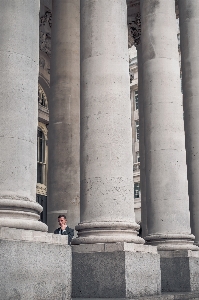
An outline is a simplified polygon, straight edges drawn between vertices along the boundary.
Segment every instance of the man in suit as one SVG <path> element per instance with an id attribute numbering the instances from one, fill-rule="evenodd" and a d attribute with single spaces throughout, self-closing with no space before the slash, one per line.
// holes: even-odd
<path id="1" fill-rule="evenodd" d="M 59 215 L 58 218 L 58 222 L 60 227 L 55 230 L 54 233 L 55 234 L 68 235 L 68 243 L 70 246 L 73 237 L 74 235 L 74 229 L 68 227 L 67 224 L 67 220 L 65 215 Z"/>

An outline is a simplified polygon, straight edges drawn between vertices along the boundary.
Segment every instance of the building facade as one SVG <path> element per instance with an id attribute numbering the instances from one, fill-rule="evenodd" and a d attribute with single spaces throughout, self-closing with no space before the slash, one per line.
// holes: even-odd
<path id="1" fill-rule="evenodd" d="M 52 1 L 26 0 L 2 0 L 0 6 L 0 60 L 1 64 L 0 93 L 0 243 L 0 296 L 4 299 L 55 299 L 88 298 L 137 299 L 141 297 L 165 297 L 163 293 L 184 293 L 199 294 L 199 222 L 198 179 L 199 168 L 198 123 L 199 64 L 198 53 L 199 0 L 56 0 Z M 58 214 L 66 214 L 70 226 L 76 228 L 77 233 L 70 247 L 66 237 L 52 233 L 57 226 Z M 175 19 L 179 17 L 181 69 L 179 63 L 178 25 Z M 47 206 L 47 226 L 46 217 L 45 206 Z M 138 234 L 141 224 L 143 231 Z"/>

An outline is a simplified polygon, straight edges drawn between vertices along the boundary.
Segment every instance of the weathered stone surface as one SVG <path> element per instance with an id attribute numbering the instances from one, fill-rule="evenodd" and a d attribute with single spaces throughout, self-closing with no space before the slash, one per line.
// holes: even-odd
<path id="1" fill-rule="evenodd" d="M 125 250 L 117 250 L 116 248 L 111 252 L 109 248 L 107 252 L 105 246 L 103 251 L 99 252 L 97 248 L 95 252 L 93 248 L 89 250 L 87 245 L 80 245 L 82 252 L 76 248 L 80 247 L 76 245 L 73 249 L 72 292 L 73 297 L 89 297 L 98 298 L 102 297 L 113 298 L 130 298 L 134 296 L 156 295 L 160 293 L 160 276 L 159 254 L 148 251 L 148 252 L 133 249 Z"/>
<path id="2" fill-rule="evenodd" d="M 199 292 L 199 251 L 192 251 L 160 251 L 160 264 L 161 270 L 162 292 Z"/>
<path id="3" fill-rule="evenodd" d="M 198 183 L 199 169 L 199 145 L 198 141 L 199 137 L 199 104 L 198 100 L 199 96 L 199 54 L 198 50 L 199 46 L 198 30 L 199 16 L 199 1 L 195 0 L 191 1 L 187 0 L 178 1 L 179 9 L 180 31 L 181 62 L 182 68 L 182 83 L 183 95 L 185 139 L 187 159 L 187 171 L 189 195 L 190 206 L 191 224 L 192 233 L 195 235 L 195 243 L 199 246 L 199 187 Z"/>
<path id="4" fill-rule="evenodd" d="M 180 84 L 180 76 L 179 59 L 177 35 L 177 28 L 175 10 L 175 1 L 171 0 L 155 0 L 147 1 L 141 0 L 142 30 L 142 52 L 144 103 L 144 121 L 146 133 L 145 138 L 145 158 L 146 180 L 147 206 L 147 219 L 148 235 L 145 239 L 160 249 L 176 250 L 181 248 L 194 249 L 193 242 L 195 237 L 191 235 L 190 222 L 186 160 L 182 102 L 182 98 Z"/>
<path id="5" fill-rule="evenodd" d="M 191 300 L 189 299 L 195 300 L 199 300 L 199 293 L 174 293 L 172 294 L 164 293 L 158 296 L 151 296 L 135 298 L 129 298 L 129 300 L 166 300 Z M 73 298 L 73 300 L 75 299 L 76 300 L 116 300 L 116 298 Z M 125 300 L 125 298 L 117 298 L 117 300 Z"/>
<path id="6" fill-rule="evenodd" d="M 7 237 L 0 236 L 0 299 L 5 300 L 55 300 L 67 300 L 71 299 L 71 248 L 68 244 L 67 239 L 60 239 L 60 241 L 55 241 L 51 234 L 41 232 L 40 239 L 36 238 L 33 231 L 23 230 L 13 230 L 13 235 L 11 235 L 12 229 L 5 229 L 3 233 L 7 233 Z M 17 239 L 20 235 L 23 239 Z M 37 236 L 40 234 L 37 231 Z M 49 234 L 49 240 L 47 239 Z"/>
<path id="7" fill-rule="evenodd" d="M 131 111 L 129 88 L 129 68 L 128 45 L 127 12 L 126 2 L 119 0 L 105 0 L 95 1 L 86 0 L 81 2 L 80 8 L 81 16 L 81 118 L 81 155 L 80 159 L 81 163 L 81 224 L 77 226 L 78 238 L 73 242 L 77 244 L 114 242 L 123 241 L 145 243 L 142 239 L 136 236 L 139 227 L 135 222 L 133 194 L 133 171 L 132 148 Z"/>
<path id="8" fill-rule="evenodd" d="M 1 63 L 0 94 L 0 195 L 0 226 L 7 226 L 15 228 L 31 229 L 42 231 L 47 231 L 47 226 L 43 223 L 38 221 L 42 207 L 36 201 L 35 193 L 36 183 L 37 149 L 38 97 L 39 43 L 38 45 L 39 16 L 39 0 L 25 1 L 19 1 L 15 0 L 11 1 L 2 0 L 0 11 L 0 59 Z"/>
<path id="9" fill-rule="evenodd" d="M 69 227 L 74 228 L 80 222 L 80 164 L 79 160 L 80 142 L 80 0 L 54 0 L 52 3 L 53 16 L 52 37 L 51 66 L 51 92 L 49 104 L 49 124 L 50 122 L 48 138 L 49 150 L 48 189 L 48 220 L 49 232 L 53 232 L 58 227 L 57 218 L 59 214 L 66 214 Z"/>

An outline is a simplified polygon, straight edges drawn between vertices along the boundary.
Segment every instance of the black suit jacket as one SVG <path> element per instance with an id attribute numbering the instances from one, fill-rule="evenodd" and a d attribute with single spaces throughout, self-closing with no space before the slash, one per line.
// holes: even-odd
<path id="1" fill-rule="evenodd" d="M 61 228 L 57 228 L 54 232 L 54 234 L 68 235 L 68 243 L 70 246 L 73 237 L 74 235 L 74 229 L 70 228 L 67 226 L 66 229 L 67 230 L 62 232 Z"/>

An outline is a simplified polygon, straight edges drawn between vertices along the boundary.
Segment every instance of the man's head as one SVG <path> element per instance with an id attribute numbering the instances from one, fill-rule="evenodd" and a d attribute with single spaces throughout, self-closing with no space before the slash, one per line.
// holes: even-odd
<path id="1" fill-rule="evenodd" d="M 58 218 L 58 222 L 60 227 L 68 225 L 67 224 L 66 216 L 64 215 L 59 215 Z"/>

